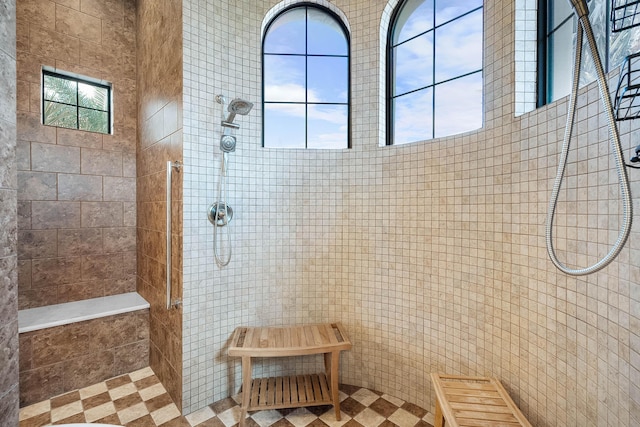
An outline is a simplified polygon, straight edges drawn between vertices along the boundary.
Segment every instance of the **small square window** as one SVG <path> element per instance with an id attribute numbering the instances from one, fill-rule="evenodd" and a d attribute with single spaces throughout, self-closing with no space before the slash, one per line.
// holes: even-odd
<path id="1" fill-rule="evenodd" d="M 106 134 L 111 133 L 112 121 L 111 85 L 99 83 L 78 77 L 54 72 L 47 70 L 43 70 L 43 103 L 42 107 L 43 115 L 43 123 L 46 125 Z"/>

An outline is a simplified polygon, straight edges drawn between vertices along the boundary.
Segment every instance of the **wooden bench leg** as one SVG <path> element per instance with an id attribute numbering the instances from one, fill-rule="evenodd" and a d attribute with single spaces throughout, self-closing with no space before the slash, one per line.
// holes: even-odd
<path id="1" fill-rule="evenodd" d="M 250 356 L 242 356 L 242 391 L 241 414 L 239 424 L 240 427 L 245 427 L 246 419 L 247 414 L 250 403 L 252 375 L 252 365 Z"/>
<path id="2" fill-rule="evenodd" d="M 329 383 L 331 396 L 337 422 L 341 420 L 338 379 L 339 377 L 339 361 L 340 351 L 336 352 L 326 353 L 324 355 L 325 373 Z"/>
<path id="3" fill-rule="evenodd" d="M 444 419 L 442 411 L 439 400 L 436 398 L 435 410 L 434 421 L 434 427 L 443 427 L 444 423 Z"/>

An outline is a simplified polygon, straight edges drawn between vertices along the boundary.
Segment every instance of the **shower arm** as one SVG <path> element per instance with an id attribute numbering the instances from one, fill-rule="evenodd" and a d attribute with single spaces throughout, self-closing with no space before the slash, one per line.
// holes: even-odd
<path id="1" fill-rule="evenodd" d="M 578 15 L 576 50 L 574 61 L 573 79 L 566 124 L 561 155 L 549 205 L 545 234 L 547 250 L 551 260 L 556 267 L 567 274 L 577 276 L 585 275 L 597 272 L 611 263 L 622 250 L 630 233 L 632 222 L 632 205 L 630 189 L 618 131 L 616 125 L 608 87 L 602 64 L 597 49 L 595 38 L 589 21 L 587 8 L 585 0 L 569 0 Z M 553 247 L 553 238 L 552 233 L 554 216 L 557 205 L 558 197 L 566 166 L 572 130 L 574 124 L 582 54 L 582 43 L 583 33 L 586 34 L 587 40 L 598 76 L 598 85 L 601 98 L 607 118 L 615 159 L 616 167 L 623 205 L 623 223 L 616 241 L 610 251 L 601 260 L 589 267 L 574 269 L 567 267 L 558 260 Z"/>

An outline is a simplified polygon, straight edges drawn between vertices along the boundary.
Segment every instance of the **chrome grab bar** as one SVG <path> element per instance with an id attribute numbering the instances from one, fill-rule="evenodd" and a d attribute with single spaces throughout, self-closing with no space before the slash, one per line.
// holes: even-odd
<path id="1" fill-rule="evenodd" d="M 171 292 L 172 286 L 171 282 L 172 264 L 172 173 L 174 168 L 178 171 L 182 166 L 181 161 L 167 161 L 166 190 L 166 273 L 166 308 L 170 309 L 173 307 L 177 308 L 181 303 L 179 298 L 171 302 Z"/>

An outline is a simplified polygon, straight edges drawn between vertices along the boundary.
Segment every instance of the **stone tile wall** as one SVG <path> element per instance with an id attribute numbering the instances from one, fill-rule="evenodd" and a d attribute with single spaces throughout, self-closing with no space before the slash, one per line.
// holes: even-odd
<path id="1" fill-rule="evenodd" d="M 182 161 L 182 2 L 175 0 L 162 1 L 141 0 L 137 1 L 138 38 L 139 137 L 137 172 L 137 236 L 138 292 L 151 304 L 150 315 L 150 365 L 177 405 L 181 407 L 182 397 L 182 308 L 166 309 L 166 175 L 167 161 Z M 172 192 L 172 242 L 172 299 L 182 299 L 182 170 L 173 173 Z"/>
<path id="2" fill-rule="evenodd" d="M 149 352 L 149 310 L 140 310 L 135 312 L 127 313 L 19 334 L 20 354 L 20 403 L 21 407 L 42 401 L 66 392 L 98 383 L 112 377 L 131 372 L 148 366 Z"/>
<path id="3" fill-rule="evenodd" d="M 133 291 L 136 287 L 136 163 L 135 159 L 137 122 L 136 83 L 135 2 L 131 0 L 78 0 L 74 1 L 24 0 L 17 3 L 17 126 L 19 308 L 28 308 Z M 44 65 L 113 83 L 114 133 L 109 135 L 45 126 L 41 124 L 41 70 Z"/>
<path id="4" fill-rule="evenodd" d="M 268 149 L 261 148 L 261 32 L 267 17 L 294 1 L 232 1 L 184 0 L 184 8 L 185 212 L 184 237 L 184 413 L 188 413 L 240 390 L 240 361 L 226 357 L 226 344 L 234 328 L 241 325 L 278 325 L 331 320 L 341 321 L 355 346 L 343 355 L 341 381 L 369 387 L 433 410 L 434 395 L 428 372 L 496 375 L 535 426 L 640 426 L 640 235 L 636 224 L 621 255 L 609 267 L 593 275 L 572 278 L 561 273 L 551 264 L 545 249 L 544 226 L 563 133 L 567 99 L 516 117 L 516 41 L 516 6 L 512 0 L 484 1 L 484 127 L 477 132 L 394 147 L 384 147 L 384 50 L 388 20 L 396 0 L 313 0 L 346 16 L 351 36 L 352 149 L 335 151 Z M 592 83 L 579 92 L 576 133 L 556 218 L 556 248 L 562 260 L 576 266 L 588 266 L 608 251 L 617 236 L 621 216 L 618 184 L 596 85 Z M 239 118 L 238 147 L 231 157 L 229 196 L 234 210 L 232 263 L 219 269 L 213 261 L 211 227 L 204 214 L 213 199 L 219 163 L 220 110 L 214 99 L 216 93 L 247 99 L 257 105 L 249 115 Z M 313 364 L 294 360 L 256 364 L 256 375 L 317 369 Z M 639 121 L 620 123 L 626 159 L 638 143 Z M 633 195 L 640 194 L 638 171 L 629 170 Z"/>
<path id="5" fill-rule="evenodd" d="M 17 253 L 17 220 L 16 216 L 17 196 L 16 162 L 15 158 L 16 136 L 16 71 L 15 24 L 16 4 L 15 0 L 2 0 L 0 4 L 0 426 L 18 426 L 18 302 Z"/>

